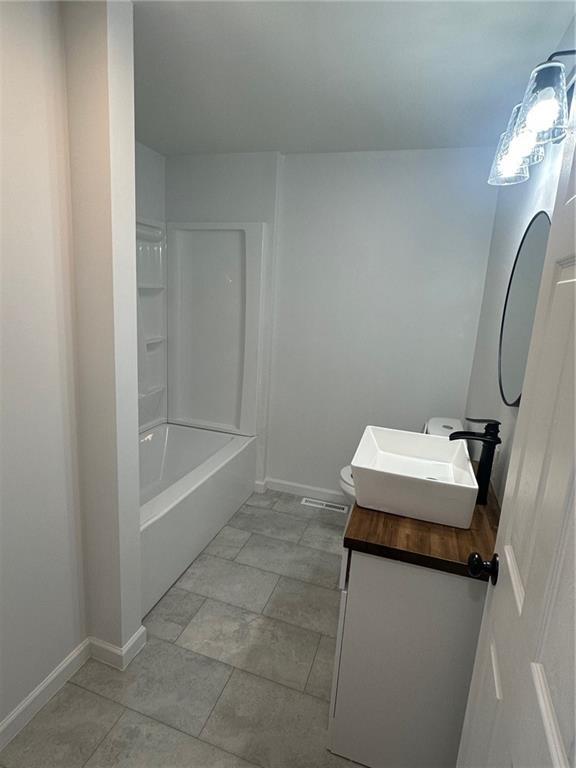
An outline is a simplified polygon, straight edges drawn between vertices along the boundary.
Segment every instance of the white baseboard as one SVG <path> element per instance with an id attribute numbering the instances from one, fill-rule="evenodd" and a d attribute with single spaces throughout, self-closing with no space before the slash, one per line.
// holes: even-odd
<path id="1" fill-rule="evenodd" d="M 77 671 L 90 658 L 90 639 L 87 638 L 74 649 L 0 724 L 0 751 L 4 748 L 17 734 Z"/>
<path id="2" fill-rule="evenodd" d="M 267 488 L 274 490 L 287 492 L 295 495 L 315 498 L 326 501 L 343 504 L 350 504 L 342 493 L 334 490 L 279 480 L 275 478 L 266 478 L 264 490 L 260 491 L 255 485 L 256 492 L 262 492 Z"/>
<path id="3" fill-rule="evenodd" d="M 123 647 L 116 646 L 96 638 L 90 637 L 81 642 L 8 716 L 0 724 L 0 752 L 83 665 L 91 657 L 116 668 L 123 670 L 144 646 L 146 642 L 146 628 L 142 625 Z"/>
<path id="4" fill-rule="evenodd" d="M 124 670 L 132 660 L 142 649 L 146 642 L 146 630 L 144 626 L 140 627 L 122 648 L 117 646 L 96 638 L 90 638 L 90 645 L 91 657 L 96 659 L 101 662 L 118 669 Z"/>
<path id="5" fill-rule="evenodd" d="M 263 493 L 265 492 L 267 487 L 266 482 L 267 481 L 255 481 L 254 486 L 254 491 L 257 493 Z"/>

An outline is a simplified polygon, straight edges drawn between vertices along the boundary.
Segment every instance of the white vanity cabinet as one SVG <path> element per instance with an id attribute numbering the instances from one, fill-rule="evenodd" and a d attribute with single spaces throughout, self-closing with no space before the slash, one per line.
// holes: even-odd
<path id="1" fill-rule="evenodd" d="M 468 576 L 353 549 L 345 549 L 341 583 L 341 606 L 330 713 L 329 748 L 332 752 L 373 768 L 451 768 L 455 765 L 487 585 Z M 401 547 L 392 554 L 393 558 L 405 555 Z"/>

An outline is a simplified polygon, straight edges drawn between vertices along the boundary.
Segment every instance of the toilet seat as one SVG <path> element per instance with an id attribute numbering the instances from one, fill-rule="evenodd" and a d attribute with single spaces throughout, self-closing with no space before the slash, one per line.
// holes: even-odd
<path id="1" fill-rule="evenodd" d="M 341 486 L 350 493 L 351 496 L 355 496 L 355 487 L 353 478 L 351 465 L 347 465 L 340 470 L 340 478 Z"/>

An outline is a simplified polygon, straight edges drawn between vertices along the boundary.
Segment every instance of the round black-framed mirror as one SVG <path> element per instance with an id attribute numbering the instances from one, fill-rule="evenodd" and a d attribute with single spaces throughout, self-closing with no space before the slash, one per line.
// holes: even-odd
<path id="1" fill-rule="evenodd" d="M 505 404 L 512 407 L 518 407 L 520 402 L 529 347 L 551 221 L 546 211 L 539 211 L 530 221 L 524 233 L 517 251 L 507 289 L 500 329 L 498 370 L 500 394 Z"/>

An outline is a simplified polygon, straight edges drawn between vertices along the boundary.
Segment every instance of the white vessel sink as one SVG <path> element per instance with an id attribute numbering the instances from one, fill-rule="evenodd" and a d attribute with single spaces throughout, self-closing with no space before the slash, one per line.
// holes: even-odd
<path id="1" fill-rule="evenodd" d="M 352 461 L 352 470 L 358 506 L 422 520 L 463 528 L 470 528 L 478 487 L 465 440 L 451 441 L 446 437 L 397 430 L 367 425 Z"/>

